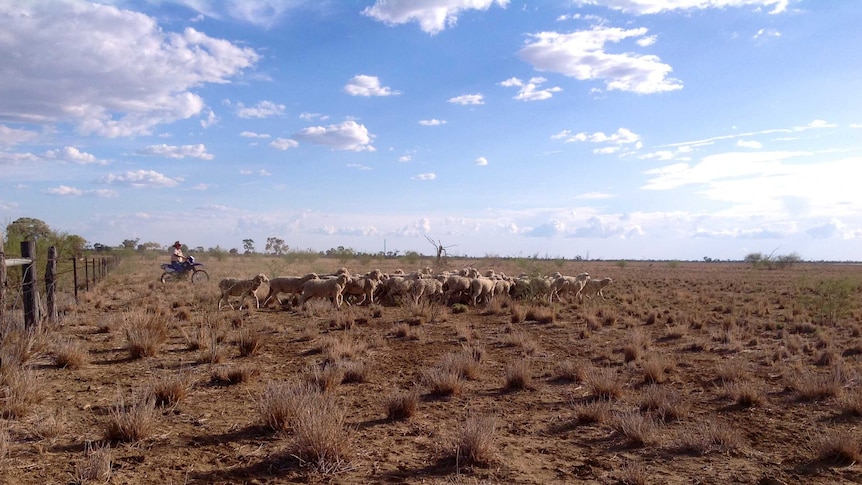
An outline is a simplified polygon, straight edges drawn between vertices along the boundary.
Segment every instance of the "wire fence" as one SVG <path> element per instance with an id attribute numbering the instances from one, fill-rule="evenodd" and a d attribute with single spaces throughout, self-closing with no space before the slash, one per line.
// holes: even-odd
<path id="1" fill-rule="evenodd" d="M 103 256 L 62 258 L 53 247 L 49 247 L 47 259 L 44 263 L 44 293 L 40 296 L 40 287 L 37 276 L 37 263 L 34 243 L 29 241 L 21 242 L 21 258 L 6 258 L 2 239 L 0 239 L 0 322 L 4 322 L 8 315 L 22 315 L 25 325 L 32 327 L 44 320 L 55 321 L 59 314 L 57 301 L 74 301 L 77 305 L 79 301 L 79 291 L 88 291 L 109 275 L 107 274 L 118 265 L 120 258 L 116 256 Z M 20 272 L 12 268 L 20 267 Z"/>

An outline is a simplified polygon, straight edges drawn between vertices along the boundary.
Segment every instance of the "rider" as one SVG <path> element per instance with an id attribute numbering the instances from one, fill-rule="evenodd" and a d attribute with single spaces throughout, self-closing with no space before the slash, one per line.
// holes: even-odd
<path id="1" fill-rule="evenodd" d="M 180 272 L 184 270 L 186 265 L 184 264 L 187 259 L 184 255 L 182 249 L 182 245 L 180 241 L 176 241 L 173 246 L 173 251 L 171 257 L 171 266 L 176 270 L 174 271 Z"/>

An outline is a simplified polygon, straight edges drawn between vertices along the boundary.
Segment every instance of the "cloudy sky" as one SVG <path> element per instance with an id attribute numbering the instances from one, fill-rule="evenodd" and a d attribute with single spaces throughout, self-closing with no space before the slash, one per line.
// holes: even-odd
<path id="1" fill-rule="evenodd" d="M 740 259 L 750 252 L 798 254 L 805 260 L 862 260 L 862 28 L 862 3 L 857 0 L 234 0 L 148 0 L 132 1 L 22 0 L 0 3 L 0 220 L 3 226 L 20 217 L 40 218 L 56 230 L 81 235 L 91 243 L 116 245 L 129 238 L 169 245 L 178 238 L 190 246 L 240 248 L 247 238 L 262 252 L 268 237 L 280 237 L 293 249 L 434 252 L 426 236 L 451 248 L 449 254 L 647 259 Z"/>

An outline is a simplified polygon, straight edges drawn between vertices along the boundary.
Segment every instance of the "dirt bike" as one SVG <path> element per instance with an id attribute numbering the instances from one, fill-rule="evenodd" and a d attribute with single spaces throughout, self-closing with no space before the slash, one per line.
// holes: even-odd
<path id="1" fill-rule="evenodd" d="M 164 271 L 159 280 L 164 283 L 189 280 L 193 283 L 203 282 L 209 280 L 209 276 L 207 272 L 199 267 L 203 267 L 203 263 L 196 263 L 193 256 L 188 256 L 187 261 L 180 263 L 162 263 L 161 267 Z"/>

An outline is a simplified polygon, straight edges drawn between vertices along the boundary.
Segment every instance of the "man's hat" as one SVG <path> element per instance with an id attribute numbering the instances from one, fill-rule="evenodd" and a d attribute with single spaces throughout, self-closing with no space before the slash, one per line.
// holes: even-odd
<path id="1" fill-rule="evenodd" d="M 176 241 L 173 246 L 176 247 L 180 247 L 182 246 L 180 242 L 178 241 Z"/>

